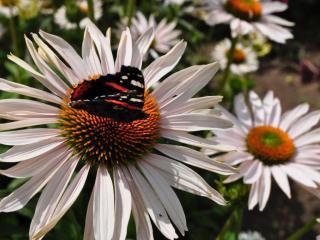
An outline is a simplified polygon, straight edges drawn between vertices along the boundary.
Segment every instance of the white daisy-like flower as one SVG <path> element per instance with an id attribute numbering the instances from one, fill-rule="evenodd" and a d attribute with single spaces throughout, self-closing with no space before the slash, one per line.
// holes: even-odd
<path id="1" fill-rule="evenodd" d="M 292 33 L 286 28 L 294 25 L 293 23 L 277 16 L 273 15 L 273 13 L 282 12 L 288 8 L 287 4 L 279 2 L 272 2 L 264 0 L 258 1 L 260 0 L 202 0 L 203 5 L 200 10 L 205 13 L 201 15 L 209 26 L 224 23 L 229 23 L 232 31 L 233 36 L 240 35 L 238 34 L 245 35 L 254 30 L 257 30 L 272 40 L 279 43 L 284 43 L 289 39 L 293 38 Z"/>
<path id="2" fill-rule="evenodd" d="M 159 53 L 166 53 L 178 42 L 178 38 L 181 33 L 180 31 L 175 29 L 176 25 L 176 21 L 168 22 L 167 18 L 162 19 L 158 24 L 156 21 L 154 15 L 151 14 L 148 20 L 141 12 L 137 12 L 136 16 L 132 19 L 132 23 L 130 28 L 132 33 L 133 39 L 137 39 L 143 34 L 151 28 L 155 29 L 154 30 L 154 40 L 151 45 L 150 54 L 155 58 L 159 57 Z"/>
<path id="3" fill-rule="evenodd" d="M 231 72 L 235 74 L 244 74 L 255 71 L 258 69 L 259 64 L 256 52 L 249 46 L 244 47 L 242 43 L 238 42 L 236 45 L 232 59 L 233 59 L 230 68 Z M 217 44 L 213 50 L 212 55 L 213 60 L 218 61 L 220 64 L 222 69 L 226 68 L 228 61 L 228 56 L 231 46 L 231 41 L 228 39 L 226 39 L 221 42 Z"/>
<path id="4" fill-rule="evenodd" d="M 1 1 L 0 4 L 0 15 L 2 15 L 6 17 L 7 18 L 9 18 L 13 16 L 17 16 L 18 14 L 18 9 L 16 5 L 17 5 L 17 0 L 7 0 L 5 1 Z"/>
<path id="5" fill-rule="evenodd" d="M 167 239 L 174 239 L 178 237 L 172 222 L 182 235 L 187 229 L 184 211 L 172 187 L 211 199 L 221 205 L 225 204 L 223 197 L 211 187 L 194 171 L 185 165 L 186 164 L 226 175 L 231 175 L 235 171 L 229 166 L 211 159 L 203 154 L 186 146 L 219 148 L 212 145 L 211 141 L 192 135 L 190 132 L 212 129 L 216 127 L 230 127 L 231 123 L 210 112 L 209 109 L 221 100 L 221 96 L 192 97 L 209 82 L 218 69 L 218 64 L 214 63 L 206 65 L 192 66 L 167 77 L 152 91 L 152 86 L 171 71 L 181 58 L 186 46 L 184 41 L 179 42 L 165 55 L 157 59 L 141 71 L 142 60 L 153 39 L 153 30 L 149 30 L 136 41 L 132 41 L 129 29 L 123 32 L 119 45 L 115 62 L 111 50 L 110 29 L 105 37 L 96 26 L 90 22 L 85 30 L 82 48 L 82 58 L 63 38 L 43 32 L 39 35 L 33 34 L 33 40 L 42 50 L 39 55 L 33 42 L 26 37 L 27 46 L 38 71 L 24 61 L 12 55 L 8 57 L 27 71 L 50 91 L 44 91 L 2 79 L 0 81 L 0 90 L 17 93 L 40 100 L 14 99 L 0 100 L 1 108 L 0 116 L 9 121 L 0 125 L 0 144 L 14 146 L 0 156 L 0 161 L 7 163 L 18 162 L 15 166 L 5 170 L 0 170 L 1 174 L 14 178 L 30 178 L 25 184 L 0 201 L 0 212 L 12 212 L 23 208 L 33 196 L 42 190 L 30 228 L 30 239 L 40 239 L 54 227 L 78 197 L 86 181 L 89 170 L 97 170 L 95 183 L 88 207 L 84 235 L 84 239 L 125 239 L 131 211 L 135 220 L 137 239 L 153 239 L 151 221 Z M 165 139 L 175 143 L 183 143 L 185 146 L 165 143 Z M 56 124 L 49 128 L 42 127 L 46 124 Z"/>
<path id="6" fill-rule="evenodd" d="M 236 148 L 239 150 L 222 155 L 220 160 L 231 165 L 239 165 L 239 173 L 232 175 L 226 179 L 226 182 L 231 182 L 243 178 L 243 183 L 251 185 L 248 204 L 249 209 L 253 209 L 258 203 L 261 212 L 265 207 L 270 195 L 272 178 L 287 196 L 291 199 L 291 194 L 289 182 L 289 178 L 307 188 L 316 188 L 320 182 L 320 173 L 317 171 L 320 167 L 320 129 L 318 128 L 311 130 L 319 122 L 320 116 L 320 111 L 314 111 L 307 114 L 309 107 L 308 103 L 299 105 L 293 109 L 282 114 L 281 107 L 279 99 L 274 97 L 273 92 L 268 92 L 262 101 L 255 92 L 249 92 L 249 100 L 252 105 L 253 116 L 254 120 L 251 119 L 250 111 L 245 103 L 245 97 L 241 94 L 235 98 L 234 106 L 236 117 L 222 109 L 225 119 L 232 121 L 234 125 L 232 129 L 214 131 L 214 135 L 213 139 L 223 145 Z"/>
<path id="7" fill-rule="evenodd" d="M 261 235 L 262 234 L 256 231 L 248 231 L 246 232 L 241 232 L 239 233 L 238 240 L 265 240 L 265 238 Z"/>
<path id="8" fill-rule="evenodd" d="M 54 22 L 62 28 L 68 30 L 77 28 L 77 23 L 69 20 L 67 16 L 67 9 L 65 5 L 62 5 L 56 12 L 54 15 Z M 94 0 L 94 14 L 95 20 L 99 20 L 102 16 L 103 12 L 102 5 L 102 1 L 100 0 Z M 75 5 L 79 8 L 79 12 L 87 16 L 88 12 L 88 4 L 86 0 L 77 0 Z M 89 21 L 90 21 L 88 17 L 84 17 L 79 23 L 80 28 L 85 28 Z"/>
<path id="9" fill-rule="evenodd" d="M 184 0 L 164 0 L 164 3 L 167 4 L 181 5 L 186 1 Z"/>

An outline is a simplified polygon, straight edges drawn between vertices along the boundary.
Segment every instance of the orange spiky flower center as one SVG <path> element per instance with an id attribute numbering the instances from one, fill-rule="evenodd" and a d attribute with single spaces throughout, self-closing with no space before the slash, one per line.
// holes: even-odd
<path id="1" fill-rule="evenodd" d="M 290 160 L 290 158 L 294 155 L 295 151 L 295 147 L 293 142 L 289 135 L 281 129 L 270 126 L 257 126 L 259 127 L 252 128 L 248 134 L 246 140 L 248 151 L 254 155 L 256 159 L 260 160 L 267 165 L 281 164 Z"/>
<path id="2" fill-rule="evenodd" d="M 241 19 L 248 21 L 255 21 L 259 20 L 262 14 L 262 8 L 261 3 L 257 0 L 227 0 L 225 7 L 226 11 Z"/>
<path id="3" fill-rule="evenodd" d="M 112 166 L 116 164 L 121 164 L 136 160 L 151 150 L 159 137 L 160 115 L 157 102 L 150 92 L 145 91 L 145 100 L 143 108 L 143 112 L 147 114 L 146 118 L 134 120 L 130 122 L 125 122 L 117 121 L 111 118 L 91 114 L 85 110 L 72 108 L 68 104 L 69 100 L 67 99 L 61 108 L 60 117 L 60 127 L 67 142 L 71 146 L 75 152 L 81 156 L 83 160 L 90 162 L 92 164 L 98 164 L 102 163 L 108 166 Z"/>
<path id="4" fill-rule="evenodd" d="M 239 64 L 244 63 L 246 59 L 246 57 L 245 53 L 242 49 L 238 48 L 235 48 L 232 58 L 232 63 Z M 230 51 L 227 51 L 226 54 L 227 57 Z"/>

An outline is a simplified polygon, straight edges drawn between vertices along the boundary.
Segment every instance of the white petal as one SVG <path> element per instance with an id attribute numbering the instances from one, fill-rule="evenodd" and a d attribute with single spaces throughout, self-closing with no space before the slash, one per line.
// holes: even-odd
<path id="1" fill-rule="evenodd" d="M 179 131 L 171 130 L 161 129 L 161 136 L 164 138 L 170 139 L 178 142 L 198 147 L 224 151 L 225 149 L 226 148 L 217 145 L 217 142 L 214 142 L 188 133 L 184 131 Z M 229 150 L 228 148 L 227 151 Z"/>
<path id="2" fill-rule="evenodd" d="M 34 128 L 32 129 L 17 130 L 15 131 L 0 132 L 0 144 L 7 145 L 21 145 L 30 144 L 38 142 L 55 137 L 56 137 L 61 134 L 60 130 L 58 129 L 42 128 Z"/>
<path id="3" fill-rule="evenodd" d="M 169 239 L 173 239 L 178 238 L 165 210 L 162 204 L 159 200 L 159 198 L 144 177 L 139 172 L 135 167 L 129 166 L 129 170 L 132 176 L 134 182 L 139 190 L 150 217 L 154 223 L 163 235 Z"/>
<path id="4" fill-rule="evenodd" d="M 281 167 L 275 165 L 271 167 L 271 172 L 273 177 L 277 183 L 278 185 L 281 189 L 288 197 L 289 198 L 291 198 L 291 192 L 289 183 L 288 178 L 286 174 L 281 168 Z"/>
<path id="5" fill-rule="evenodd" d="M 213 115 L 200 114 L 196 113 L 188 113 L 186 114 L 173 115 L 171 116 L 165 117 L 161 119 L 161 127 L 166 129 L 191 131 L 197 131 L 208 130 L 216 128 L 228 128 L 232 127 L 232 123 L 226 120 L 217 117 Z"/>
<path id="6" fill-rule="evenodd" d="M 277 25 L 270 23 L 263 23 L 255 22 L 254 24 L 257 29 L 263 34 L 265 35 L 270 39 L 276 42 L 283 44 L 289 39 L 292 39 L 293 37 L 292 33 L 287 29 L 278 25 Z"/>
<path id="7" fill-rule="evenodd" d="M 33 118 L 31 119 L 25 119 L 12 122 L 4 123 L 0 124 L 0 131 L 3 131 L 17 129 L 21 128 L 34 126 L 38 125 L 51 124 L 57 123 L 57 119 L 55 118 Z"/>
<path id="8" fill-rule="evenodd" d="M 164 154 L 184 163 L 200 168 L 210 171 L 225 175 L 227 175 L 231 174 L 235 172 L 235 169 L 223 163 L 219 162 L 214 159 L 211 159 L 200 152 L 193 150 L 193 149 L 181 146 L 165 144 L 158 144 L 155 146 L 155 150 L 156 149 Z"/>
<path id="9" fill-rule="evenodd" d="M 168 111 L 175 109 L 181 106 L 188 100 L 198 92 L 205 86 L 206 86 L 213 77 L 219 68 L 219 63 L 213 63 L 206 65 L 202 66 L 199 70 L 189 77 L 184 81 L 183 81 L 169 92 L 166 94 L 171 94 L 166 102 L 160 105 L 160 109 Z M 197 84 L 193 83 L 197 82 Z"/>
<path id="10" fill-rule="evenodd" d="M 260 177 L 263 171 L 263 165 L 259 160 L 255 160 L 251 165 L 250 167 L 244 175 L 243 181 L 247 184 L 252 184 L 256 182 Z"/>
<path id="11" fill-rule="evenodd" d="M 51 89 L 57 94 L 62 97 L 65 96 L 67 91 L 69 87 L 68 86 L 47 64 L 39 55 L 39 54 L 35 48 L 31 40 L 26 37 L 25 38 L 26 44 L 30 54 L 33 60 L 41 72 L 42 72 L 53 88 Z"/>
<path id="12" fill-rule="evenodd" d="M 118 49 L 115 65 L 115 68 L 116 72 L 120 71 L 122 65 L 129 66 L 131 65 L 132 57 L 132 40 L 131 35 L 129 29 L 128 29 L 122 33 L 119 44 Z"/>
<path id="13" fill-rule="evenodd" d="M 161 105 L 161 103 L 171 99 L 174 95 L 173 91 L 179 84 L 187 79 L 191 76 L 195 74 L 198 70 L 202 68 L 202 66 L 199 66 L 195 65 L 197 66 L 192 66 L 179 71 L 172 74 L 165 79 L 161 82 L 159 84 L 154 90 L 153 93 L 154 96 L 157 100 L 159 105 Z"/>
<path id="14" fill-rule="evenodd" d="M 255 182 L 257 183 L 252 184 L 250 190 L 249 198 L 248 199 L 248 209 L 251 210 L 258 204 L 258 196 L 259 186 L 258 188 L 259 182 Z"/>
<path id="15" fill-rule="evenodd" d="M 134 217 L 136 229 L 136 233 L 137 239 L 142 240 L 153 240 L 153 231 L 151 222 L 149 217 L 148 212 L 143 200 L 139 191 L 137 191 L 137 188 L 128 170 L 124 168 L 122 169 L 129 185 L 133 200 L 132 203 L 132 212 Z"/>
<path id="16" fill-rule="evenodd" d="M 269 167 L 264 167 L 263 173 L 260 179 L 259 200 L 259 210 L 262 211 L 265 207 L 269 198 L 271 190 L 271 172 Z"/>
<path id="17" fill-rule="evenodd" d="M 30 226 L 29 235 L 31 239 L 34 234 L 41 228 L 46 225 L 48 221 L 52 216 L 57 205 L 67 186 L 76 167 L 79 160 L 78 157 L 73 157 L 67 161 L 55 175 L 52 179 L 47 185 L 43 191 L 38 201 L 36 209 Z"/>
<path id="18" fill-rule="evenodd" d="M 90 21 L 87 26 L 88 26 L 88 30 L 94 42 L 97 47 L 100 57 L 102 66 L 101 65 L 104 74 L 111 73 L 111 74 L 115 72 L 114 60 L 112 55 L 110 39 L 111 39 L 111 31 L 109 28 L 105 37 L 97 27 L 97 26 Z"/>
<path id="19" fill-rule="evenodd" d="M 85 65 L 83 60 L 70 45 L 66 41 L 59 37 L 45 32 L 44 31 L 40 31 L 40 35 L 57 51 L 70 66 L 73 70 L 75 72 L 77 72 L 80 77 L 84 79 L 88 77 L 88 73 L 86 70 Z"/>
<path id="20" fill-rule="evenodd" d="M 264 15 L 262 21 L 271 22 L 271 23 L 280 25 L 285 26 L 291 27 L 295 25 L 294 23 L 286 20 L 277 16 L 271 15 L 266 15 L 265 17 Z"/>
<path id="21" fill-rule="evenodd" d="M 268 14 L 276 12 L 280 12 L 284 11 L 288 8 L 287 4 L 279 2 L 262 2 L 261 5 L 262 3 L 263 15 Z"/>
<path id="22" fill-rule="evenodd" d="M 186 42 L 181 41 L 165 55 L 156 59 L 155 61 L 150 64 L 147 68 L 143 70 L 143 74 L 145 79 L 146 87 L 149 88 L 155 83 L 159 81 L 160 79 L 174 68 L 180 59 L 185 50 L 186 46 Z"/>
<path id="23" fill-rule="evenodd" d="M 1 100 L 0 101 L 0 105 L 2 105 L 1 109 L 0 116 L 1 117 L 5 119 L 16 120 L 21 120 L 31 118 L 53 118 L 57 119 L 60 109 L 50 105 L 36 101 L 24 99 L 3 99 Z"/>
<path id="24" fill-rule="evenodd" d="M 288 132 L 291 138 L 295 138 L 308 131 L 318 123 L 320 119 L 320 111 L 315 111 L 310 113 L 298 120 L 294 123 L 291 126 Z"/>
<path id="25" fill-rule="evenodd" d="M 294 141 L 296 147 L 299 147 L 307 145 L 312 144 L 320 143 L 320 129 L 318 128 L 314 130 L 306 133 L 296 138 Z"/>
<path id="26" fill-rule="evenodd" d="M 27 160 L 36 157 L 49 151 L 59 146 L 60 145 L 64 144 L 64 141 L 58 138 L 52 138 L 49 140 L 45 140 L 31 144 L 25 145 L 19 146 L 21 145 L 15 146 L 13 147 L 6 152 L 1 154 L 0 155 L 0 162 L 17 162 Z"/>
<path id="27" fill-rule="evenodd" d="M 93 203 L 93 223 L 94 235 L 95 239 L 100 240 L 110 240 L 113 234 L 115 217 L 114 212 L 114 195 L 113 184 L 110 176 L 105 166 L 101 165 L 103 166 L 99 166 L 96 177 L 96 180 L 94 188 Z"/>
<path id="28" fill-rule="evenodd" d="M 126 239 L 127 229 L 130 216 L 132 207 L 132 197 L 130 192 L 129 185 L 124 174 L 121 170 L 121 169 L 116 167 L 113 171 L 114 178 L 115 192 L 115 223 L 114 228 L 113 239 L 124 240 Z"/>
<path id="29" fill-rule="evenodd" d="M 178 108 L 170 110 L 166 113 L 164 114 L 169 115 L 174 115 L 191 112 L 200 109 L 206 109 L 211 108 L 217 104 L 218 102 L 222 101 L 222 97 L 220 96 L 205 96 L 207 97 L 192 98 L 187 101 L 182 105 Z"/>
<path id="30" fill-rule="evenodd" d="M 62 159 L 65 159 L 70 157 L 72 152 L 71 151 L 67 146 L 59 146 L 56 148 L 54 148 L 46 153 L 30 159 L 20 162 L 13 166 L 9 168 L 4 170 L 0 170 L 0 174 L 13 178 L 26 178 L 35 176 L 39 174 L 47 169 L 52 169 L 56 164 L 58 162 Z"/>
<path id="31" fill-rule="evenodd" d="M 72 205 L 75 201 L 80 193 L 85 183 L 90 167 L 89 165 L 85 165 L 79 172 L 68 187 L 62 197 L 58 204 L 52 217 L 48 222 L 47 225 L 40 229 L 39 230 L 38 232 L 34 234 L 34 239 L 39 239 L 41 238 L 52 229 L 68 210 Z"/>
<path id="32" fill-rule="evenodd" d="M 23 185 L 14 191 L 10 195 L 0 200 L 0 212 L 11 212 L 16 211 L 24 207 L 34 195 L 38 193 L 56 173 L 67 160 L 67 158 L 63 159 L 60 159 L 60 161 L 56 162 L 55 166 L 49 169 L 46 169 L 41 173 L 33 177 L 29 180 Z"/>
<path id="33" fill-rule="evenodd" d="M 52 102 L 52 103 L 61 104 L 62 100 L 58 97 L 54 95 L 44 91 L 34 88 L 30 87 L 17 83 L 16 83 L 3 79 L 0 78 L 0 90 L 8 92 L 11 92 L 20 94 L 26 96 L 37 98 L 41 100 Z"/>
<path id="34" fill-rule="evenodd" d="M 83 239 L 86 240 L 90 240 L 94 239 L 93 221 L 93 191 L 92 191 L 87 209 L 86 217 L 85 222 L 85 227 Z"/>
<path id="35" fill-rule="evenodd" d="M 282 130 L 287 131 L 291 125 L 301 117 L 308 112 L 309 108 L 309 105 L 307 104 L 302 104 L 300 105 L 299 105 L 293 109 L 284 113 L 281 118 L 280 124 L 279 126 Z"/>
<path id="36" fill-rule="evenodd" d="M 53 93 L 56 95 L 57 95 L 62 98 L 65 97 L 66 93 L 66 90 L 64 93 L 63 91 L 56 88 L 46 77 L 46 76 L 38 72 L 34 69 L 27 63 L 21 59 L 13 55 L 9 55 L 8 58 L 9 59 L 14 62 L 18 65 L 26 70 L 29 74 L 40 82 L 48 89 Z"/>
<path id="37" fill-rule="evenodd" d="M 187 228 L 185 215 L 182 207 L 178 198 L 166 180 L 156 171 L 150 166 L 146 164 L 139 164 L 140 167 L 144 175 L 147 179 L 155 191 L 160 200 L 165 208 L 170 218 L 179 230 L 182 235 L 184 235 L 184 232 L 188 230 Z"/>
<path id="38" fill-rule="evenodd" d="M 225 205 L 226 203 L 222 196 L 215 190 L 206 183 L 204 179 L 195 172 L 189 168 L 171 159 L 161 156 L 154 154 L 150 154 L 145 158 L 145 162 L 157 168 L 168 182 L 174 187 L 194 194 L 206 197 L 212 200 L 221 205 Z"/>
<path id="39" fill-rule="evenodd" d="M 295 181 L 308 187 L 312 187 L 316 188 L 317 186 L 313 181 L 311 176 L 307 175 L 309 174 L 305 172 L 299 168 L 295 165 L 290 164 L 286 164 L 286 165 L 281 166 L 281 168 L 289 177 Z"/>
<path id="40" fill-rule="evenodd" d="M 245 161 L 252 160 L 253 158 L 254 157 L 250 154 L 245 152 L 236 151 L 232 151 L 232 152 L 227 153 L 220 156 L 216 157 L 216 160 L 230 165 L 237 165 Z"/>

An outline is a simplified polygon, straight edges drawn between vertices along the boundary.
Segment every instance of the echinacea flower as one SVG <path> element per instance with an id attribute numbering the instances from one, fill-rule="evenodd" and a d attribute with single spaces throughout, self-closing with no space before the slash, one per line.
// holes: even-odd
<path id="1" fill-rule="evenodd" d="M 279 99 L 274 97 L 273 92 L 269 91 L 262 101 L 252 90 L 249 95 L 249 100 L 252 106 L 253 121 L 249 109 L 245 103 L 245 98 L 242 93 L 235 98 L 234 107 L 236 117 L 222 109 L 225 119 L 232 121 L 234 125 L 232 129 L 214 131 L 214 141 L 227 146 L 239 149 L 221 156 L 221 161 L 233 165 L 239 165 L 239 172 L 228 177 L 225 182 L 231 182 L 243 178 L 243 183 L 251 185 L 248 203 L 249 209 L 253 209 L 258 203 L 261 212 L 265 207 L 270 195 L 272 178 L 277 184 L 290 199 L 291 197 L 289 178 L 303 186 L 315 190 L 320 182 L 320 175 L 318 171 L 320 164 L 320 129 L 318 128 L 311 130 L 320 121 L 320 111 L 315 111 L 308 113 L 309 108 L 309 104 L 302 104 L 289 111 L 282 113 Z"/>
<path id="2" fill-rule="evenodd" d="M 292 33 L 286 28 L 294 25 L 293 23 L 277 16 L 273 15 L 273 13 L 282 12 L 288 8 L 287 4 L 279 2 L 272 2 L 265 0 L 202 0 L 203 5 L 199 9 L 203 12 L 202 16 L 208 25 L 213 25 L 225 23 L 230 24 L 233 36 L 240 35 L 245 35 L 254 30 L 258 31 L 272 40 L 279 43 L 284 43 L 289 39 L 293 38 Z"/>
<path id="3" fill-rule="evenodd" d="M 231 126 L 230 122 L 208 113 L 210 108 L 222 99 L 218 96 L 192 98 L 196 93 L 207 84 L 218 69 L 218 64 L 215 63 L 187 68 L 167 77 L 151 92 L 151 87 L 174 68 L 184 52 L 186 45 L 184 41 L 178 43 L 165 55 L 159 58 L 142 70 L 142 59 L 153 39 L 153 30 L 149 30 L 136 41 L 132 41 L 129 29 L 123 32 L 119 45 L 115 62 L 112 54 L 109 29 L 105 37 L 93 23 L 89 22 L 84 34 L 82 49 L 82 58 L 63 38 L 43 32 L 39 35 L 33 34 L 34 41 L 42 51 L 39 55 L 32 41 L 26 37 L 26 44 L 38 71 L 24 61 L 12 55 L 8 57 L 22 67 L 43 84 L 50 91 L 45 91 L 0 79 L 0 89 L 6 91 L 20 94 L 41 100 L 11 99 L 0 100 L 1 108 L 0 116 L 9 121 L 0 125 L 0 144 L 14 146 L 6 152 L 0 155 L 0 162 L 18 163 L 11 168 L 0 171 L 1 174 L 14 178 L 30 178 L 25 184 L 0 201 L 0 212 L 12 212 L 23 208 L 32 197 L 42 190 L 29 231 L 30 239 L 40 239 L 51 230 L 73 204 L 82 190 L 87 178 L 89 170 L 97 169 L 95 183 L 87 209 L 84 239 L 125 239 L 131 211 L 135 220 L 137 239 L 153 239 L 151 221 L 167 239 L 174 239 L 178 237 L 172 222 L 182 235 L 187 229 L 184 212 L 178 199 L 171 187 L 176 188 L 211 199 L 219 204 L 226 204 L 221 195 L 207 184 L 198 174 L 183 163 L 229 176 L 234 170 L 229 166 L 212 160 L 203 154 L 186 146 L 215 148 L 210 141 L 189 133 L 191 132 Z M 166 143 L 164 139 L 169 139 L 174 143 L 183 143 L 185 146 Z M 56 124 L 49 128 L 42 127 L 46 124 Z"/>
<path id="4" fill-rule="evenodd" d="M 72 21 L 68 18 L 67 9 L 69 6 L 63 5 L 55 12 L 54 17 L 54 21 L 60 28 L 68 30 L 77 28 L 77 23 L 76 21 Z M 88 4 L 86 0 L 76 0 L 74 6 L 70 6 L 70 9 L 71 8 L 76 8 L 78 13 L 83 14 L 82 19 L 78 19 L 80 28 L 85 28 L 87 24 L 89 21 L 89 17 L 87 17 L 89 9 L 88 8 Z M 102 16 L 103 11 L 102 6 L 102 1 L 100 0 L 93 0 L 94 6 L 94 16 L 95 20 L 99 20 Z M 77 12 L 73 14 L 77 15 Z M 77 18 L 78 16 L 74 17 Z"/>
<path id="5" fill-rule="evenodd" d="M 151 45 L 150 50 L 150 54 L 155 58 L 159 56 L 159 53 L 166 53 L 178 42 L 178 38 L 181 33 L 180 31 L 175 29 L 176 25 L 175 21 L 170 22 L 164 17 L 158 24 L 156 21 L 154 15 L 151 14 L 148 19 L 139 11 L 133 19 L 132 18 L 132 23 L 130 29 L 132 33 L 133 39 L 137 39 L 149 29 L 154 27 L 154 39 Z"/>
<path id="6" fill-rule="evenodd" d="M 259 64 L 256 53 L 249 45 L 245 47 L 242 43 L 238 42 L 236 45 L 232 58 L 232 62 L 230 66 L 230 69 L 233 74 L 244 74 L 255 71 L 258 69 Z M 230 51 L 231 45 L 231 41 L 228 39 L 226 39 L 221 42 L 217 44 L 212 53 L 212 59 L 220 63 L 222 69 L 226 68 L 228 61 L 228 56 Z"/>

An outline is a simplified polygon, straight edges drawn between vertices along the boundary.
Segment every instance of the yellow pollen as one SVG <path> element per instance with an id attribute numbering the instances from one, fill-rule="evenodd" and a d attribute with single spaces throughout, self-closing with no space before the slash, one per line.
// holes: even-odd
<path id="1" fill-rule="evenodd" d="M 85 2 L 81 2 L 79 5 L 80 12 L 84 14 L 87 14 L 88 12 L 88 4 Z"/>
<path id="2" fill-rule="evenodd" d="M 225 5 L 225 9 L 232 14 L 237 17 L 241 19 L 249 21 L 253 21 L 257 20 L 261 17 L 262 13 L 262 7 L 259 1 L 257 0 L 228 0 Z"/>
<path id="3" fill-rule="evenodd" d="M 151 93 L 146 92 L 143 110 L 148 116 L 142 119 L 138 119 L 131 122 L 122 122 L 114 120 L 111 118 L 89 114 L 87 111 L 70 107 L 66 103 L 62 106 L 60 114 L 60 127 L 63 132 L 63 137 L 65 137 L 69 145 L 85 160 L 93 164 L 98 163 L 103 163 L 109 166 L 120 163 L 125 163 L 129 161 L 134 161 L 151 150 L 159 137 L 160 115 L 157 103 Z"/>
<path id="4" fill-rule="evenodd" d="M 295 147 L 293 142 L 289 135 L 281 129 L 270 126 L 257 126 L 259 127 L 252 128 L 248 134 L 246 140 L 248 151 L 253 154 L 256 158 L 260 160 L 264 163 L 268 165 L 280 164 L 290 160 L 290 158 L 294 155 L 295 151 Z"/>

